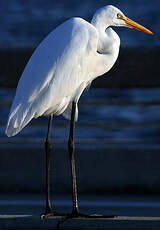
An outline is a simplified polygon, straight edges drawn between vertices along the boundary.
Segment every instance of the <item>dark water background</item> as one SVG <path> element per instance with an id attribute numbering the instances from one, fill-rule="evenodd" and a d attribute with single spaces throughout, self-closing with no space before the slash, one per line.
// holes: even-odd
<path id="1" fill-rule="evenodd" d="M 160 169 L 159 171 L 160 151 L 160 88 L 132 89 L 109 89 L 91 89 L 83 94 L 79 104 L 79 119 L 76 125 L 75 133 L 78 186 L 79 192 L 84 194 L 89 193 L 105 194 L 108 193 L 155 193 L 159 194 L 160 190 Z M 34 119 L 17 135 L 11 138 L 7 138 L 4 133 L 10 106 L 15 93 L 15 89 L 0 88 L 0 151 L 1 155 L 0 170 L 0 175 L 1 181 L 0 188 L 1 192 L 44 192 L 45 177 L 45 173 L 44 169 L 45 165 L 44 142 L 47 130 L 47 125 L 48 119 L 45 117 Z M 53 120 L 52 136 L 51 173 L 52 191 L 59 194 L 66 193 L 71 194 L 71 186 L 69 162 L 69 158 L 67 148 L 67 142 L 69 131 L 69 122 L 60 115 Z"/>
<path id="2" fill-rule="evenodd" d="M 42 39 L 53 29 L 67 19 L 74 16 L 78 16 L 90 21 L 94 13 L 97 9 L 106 5 L 111 4 L 116 6 L 122 10 L 127 16 L 147 27 L 156 34 L 152 37 L 132 30 L 127 28 L 116 29 L 121 38 L 122 46 L 160 46 L 160 16 L 159 12 L 160 8 L 160 1 L 158 0 L 151 1 L 145 0 L 136 0 L 132 1 L 126 0 L 116 0 L 112 1 L 104 0 L 80 0 L 82 1 L 74 0 L 63 0 L 57 1 L 45 0 L 36 0 L 20 1 L 16 0 L 12 1 L 8 0 L 1 0 L 0 19 L 0 29 L 1 33 L 0 40 L 0 47 L 20 47 L 37 46 Z"/>
<path id="3" fill-rule="evenodd" d="M 118 61 L 115 68 L 117 75 L 128 77 L 126 82 L 134 81 L 135 76 L 138 83 L 141 82 L 141 86 L 152 83 L 154 77 L 154 88 L 138 88 L 122 89 L 114 88 L 125 84 L 124 78 L 113 78 L 118 84 L 113 84 L 111 79 L 110 86 L 114 89 L 93 89 L 83 94 L 79 106 L 79 118 L 75 132 L 78 163 L 78 174 L 80 191 L 84 192 L 108 192 L 112 191 L 117 192 L 151 192 L 160 193 L 160 173 L 159 168 L 160 154 L 160 88 L 155 88 L 156 84 L 159 80 L 159 69 L 156 61 L 158 56 L 156 47 L 160 45 L 160 1 L 136 0 L 132 1 L 122 0 L 118 1 L 90 0 L 50 1 L 52 0 L 18 1 L 2 0 L 0 10 L 0 49 L 4 49 L 27 47 L 35 47 L 54 28 L 65 20 L 73 16 L 83 17 L 87 20 L 91 20 L 92 16 L 97 9 L 105 5 L 112 4 L 118 7 L 129 17 L 147 27 L 156 34 L 151 36 L 126 28 L 115 28 L 121 38 L 122 47 L 133 48 L 134 52 L 128 66 L 128 55 L 124 56 L 123 61 Z M 0 151 L 1 155 L 0 168 L 0 191 L 7 192 L 39 192 L 44 191 L 44 149 L 43 145 L 47 129 L 47 118 L 44 117 L 31 121 L 30 125 L 24 128 L 20 134 L 12 138 L 7 138 L 4 133 L 9 111 L 15 92 L 15 88 L 0 88 Z M 55 118 L 52 134 L 54 146 L 52 155 L 56 163 L 54 166 L 55 173 L 54 178 L 55 188 L 57 192 L 70 192 L 69 168 L 68 164 L 67 145 L 69 122 L 60 116 Z M 5 58 L 1 56 L 1 79 L 1 85 L 7 85 L 6 82 L 16 82 L 20 75 L 20 59 L 26 58 L 17 53 L 16 49 L 13 57 L 6 52 Z M 149 52 L 142 47 L 154 48 L 151 57 Z M 137 55 L 136 47 L 141 47 L 141 55 Z M 120 75 L 119 66 L 123 70 Z M 152 76 L 152 67 L 154 70 L 154 76 Z"/>
<path id="4" fill-rule="evenodd" d="M 155 89 L 92 89 L 83 93 L 80 100 L 79 111 L 79 119 L 77 125 L 77 130 L 75 134 L 76 138 L 84 140 L 87 139 L 111 141 L 120 142 L 118 141 L 132 142 L 137 141 L 142 144 L 145 142 L 149 144 L 155 143 L 159 144 L 160 140 L 160 88 Z M 30 126 L 28 126 L 21 131 L 21 133 L 17 135 L 17 137 L 36 138 L 44 138 L 46 133 L 47 123 L 48 118 L 42 117 L 32 121 Z M 4 89 L 6 88 L 0 90 L 1 105 L 0 118 L 0 123 L 4 126 L 0 131 L 0 136 L 5 138 L 4 131 L 4 127 L 7 121 L 8 111 L 15 93 L 15 89 Z M 55 118 L 56 132 L 53 128 L 52 133 L 53 137 L 63 140 L 68 139 L 68 122 L 61 116 L 56 116 Z"/>

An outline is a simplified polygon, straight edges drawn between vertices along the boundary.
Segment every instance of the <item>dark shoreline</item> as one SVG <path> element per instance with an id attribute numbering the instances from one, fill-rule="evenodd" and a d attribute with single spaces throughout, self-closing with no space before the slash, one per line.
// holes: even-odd
<path id="1" fill-rule="evenodd" d="M 159 69 L 160 51 L 160 47 L 155 47 L 151 48 L 145 47 L 136 47 L 134 48 L 121 48 L 119 56 L 117 61 L 113 68 L 105 75 L 97 79 L 92 83 L 92 87 L 97 88 L 124 88 L 137 87 L 135 88 L 146 87 L 148 88 L 153 87 L 160 87 Z M 33 52 L 34 48 L 28 48 L 6 49 L 0 48 L 0 61 L 1 65 L 0 70 L 0 87 L 16 87 L 18 81 L 25 66 Z"/>

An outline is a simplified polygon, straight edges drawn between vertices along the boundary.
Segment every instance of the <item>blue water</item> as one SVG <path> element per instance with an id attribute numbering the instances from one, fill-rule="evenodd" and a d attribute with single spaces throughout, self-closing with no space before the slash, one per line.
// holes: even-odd
<path id="1" fill-rule="evenodd" d="M 42 39 L 53 29 L 67 19 L 74 16 L 78 16 L 90 21 L 95 11 L 99 8 L 105 5 L 109 4 L 113 4 L 118 7 L 129 17 L 139 22 L 153 31 L 156 34 L 153 36 L 149 36 L 145 34 L 126 28 L 122 28 L 116 29 L 121 38 L 121 42 L 122 46 L 148 46 L 152 47 L 160 45 L 160 15 L 159 17 L 160 1 L 158 0 L 151 1 L 141 0 L 142 1 L 136 0 L 133 1 L 123 0 L 108 1 L 104 0 L 80 0 L 82 1 L 74 0 L 68 0 L 53 1 L 49 0 L 21 1 L 16 0 L 12 1 L 8 0 L 1 0 L 0 19 L 0 28 L 1 32 L 0 41 L 0 47 L 16 47 L 37 46 Z"/>

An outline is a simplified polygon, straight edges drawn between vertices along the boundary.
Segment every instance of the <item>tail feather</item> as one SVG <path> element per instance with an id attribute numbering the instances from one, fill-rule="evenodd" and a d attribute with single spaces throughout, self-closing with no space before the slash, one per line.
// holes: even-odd
<path id="1" fill-rule="evenodd" d="M 7 124 L 6 130 L 5 132 L 8 137 L 14 136 L 20 132 L 30 121 L 33 118 L 34 114 L 30 111 L 30 107 L 27 106 L 29 105 L 25 105 L 19 104 L 14 110 L 10 112 Z"/>

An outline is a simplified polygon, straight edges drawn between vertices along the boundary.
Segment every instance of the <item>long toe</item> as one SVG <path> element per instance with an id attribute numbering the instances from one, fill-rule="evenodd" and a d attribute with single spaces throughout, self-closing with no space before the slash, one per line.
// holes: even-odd
<path id="1" fill-rule="evenodd" d="M 41 219 L 54 218 L 59 217 L 63 217 L 67 215 L 63 213 L 53 212 L 49 212 L 51 213 L 45 213 L 41 215 Z"/>
<path id="2" fill-rule="evenodd" d="M 108 215 L 94 214 L 88 214 L 80 213 L 76 211 L 77 212 L 74 212 L 67 214 L 63 217 L 62 218 L 60 221 L 62 223 L 69 219 L 78 218 L 95 218 L 93 219 L 98 218 L 113 218 L 118 217 L 113 215 Z"/>
<path id="3" fill-rule="evenodd" d="M 95 214 L 90 214 L 78 213 L 77 218 L 112 218 L 117 217 L 113 215 L 109 215 Z M 75 217 L 76 219 L 76 216 Z"/>

